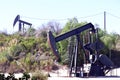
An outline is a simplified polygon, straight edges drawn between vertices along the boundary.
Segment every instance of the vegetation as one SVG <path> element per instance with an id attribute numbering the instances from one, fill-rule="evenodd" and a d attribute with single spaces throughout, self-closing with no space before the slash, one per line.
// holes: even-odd
<path id="1" fill-rule="evenodd" d="M 33 28 L 30 28 L 23 33 L 19 32 L 9 35 L 5 33 L 0 32 L 0 72 L 6 72 L 10 73 L 21 72 L 35 72 L 39 70 L 43 70 L 50 71 L 54 65 L 54 56 L 48 44 L 47 39 L 47 31 L 50 30 L 52 31 L 55 36 L 57 36 L 70 30 L 74 29 L 83 25 L 87 24 L 87 22 L 81 22 L 80 24 L 76 18 L 72 18 L 74 19 L 69 20 L 63 28 L 62 30 L 61 27 L 59 23 L 57 22 L 50 22 L 41 26 L 43 27 L 37 30 Z M 120 36 L 119 34 L 113 33 L 109 34 L 100 29 L 99 28 L 98 38 L 103 42 L 105 46 L 101 53 L 106 54 L 110 57 L 114 53 L 111 53 L 112 50 L 116 51 L 118 50 L 118 46 L 116 49 L 116 45 L 119 46 Z M 58 43 L 57 44 L 58 49 L 61 57 L 61 64 L 66 64 L 68 65 L 70 60 L 69 59 L 70 55 L 68 51 L 70 51 L 69 47 L 72 46 L 72 49 L 76 42 L 75 40 L 75 36 L 73 36 L 69 38 L 62 41 Z M 83 39 L 83 37 L 87 36 L 87 32 L 89 31 L 84 31 L 86 32 L 81 33 L 80 37 L 81 37 L 84 42 L 85 43 L 87 42 L 84 40 Z M 35 77 L 41 78 L 39 77 L 43 76 L 46 80 L 46 76 L 45 75 L 40 75 L 41 73 L 36 73 L 33 79 L 34 80 L 35 80 Z M 83 59 L 83 55 L 78 59 L 82 59 L 81 62 Z M 80 50 L 80 52 L 81 52 L 83 53 L 84 52 Z M 44 79 L 39 79 L 42 80 Z M 120 54 L 119 52 L 118 54 Z M 39 74 L 40 76 L 38 76 Z"/>

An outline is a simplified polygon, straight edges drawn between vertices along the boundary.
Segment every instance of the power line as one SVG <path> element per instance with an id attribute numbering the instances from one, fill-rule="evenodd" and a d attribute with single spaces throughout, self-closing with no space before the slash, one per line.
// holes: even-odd
<path id="1" fill-rule="evenodd" d="M 82 17 L 78 17 L 78 19 L 85 18 L 87 18 L 97 16 L 103 14 L 103 13 L 104 12 L 95 14 Z"/>
<path id="2" fill-rule="evenodd" d="M 70 18 L 58 19 L 59 18 L 55 19 L 46 19 L 36 18 L 32 17 L 22 16 L 22 17 L 30 19 L 39 20 L 47 21 L 50 20 L 62 21 L 67 20 L 72 18 Z M 95 14 L 82 17 L 78 17 L 77 19 L 86 18 L 97 16 L 103 14 L 103 13 L 104 12 Z"/>
<path id="3" fill-rule="evenodd" d="M 39 20 L 47 21 L 50 20 L 55 20 L 59 21 L 68 20 L 70 18 L 60 19 L 44 19 L 31 17 L 22 16 L 22 17 L 30 19 Z"/>
<path id="4" fill-rule="evenodd" d="M 120 19 L 120 17 L 117 16 L 113 14 L 107 12 L 107 14 L 108 14 L 118 19 Z"/>

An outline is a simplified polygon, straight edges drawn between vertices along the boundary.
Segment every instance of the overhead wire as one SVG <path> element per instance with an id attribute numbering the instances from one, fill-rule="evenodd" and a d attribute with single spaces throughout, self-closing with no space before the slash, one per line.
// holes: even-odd
<path id="1" fill-rule="evenodd" d="M 68 20 L 67 18 L 63 19 L 44 19 L 32 17 L 22 16 L 22 17 L 30 19 L 39 20 L 44 20 L 42 21 L 47 20 L 45 21 L 51 20 L 55 20 L 59 21 Z"/>
<path id="2" fill-rule="evenodd" d="M 44 19 L 32 17 L 22 16 L 24 18 L 37 20 L 50 21 L 51 20 L 62 21 L 72 19 L 70 18 L 65 18 L 61 19 L 63 18 L 59 19 L 60 18 L 52 19 Z M 87 18 L 94 17 L 105 13 L 101 12 L 96 14 L 86 16 L 80 17 L 74 17 L 78 19 Z M 108 12 L 105 12 L 108 14 L 118 19 L 120 19 L 120 17 L 115 15 Z"/>
<path id="3" fill-rule="evenodd" d="M 22 17 L 30 19 L 39 20 L 44 20 L 42 21 L 46 20 L 45 21 L 51 20 L 62 21 L 71 19 L 72 18 L 68 18 L 58 19 L 60 18 L 52 19 L 44 19 L 32 17 L 22 16 Z M 82 17 L 76 17 L 77 19 L 86 18 L 97 16 L 103 14 L 102 12 L 100 13 L 95 14 Z"/>
<path id="4" fill-rule="evenodd" d="M 113 14 L 107 12 L 107 14 L 108 14 L 118 19 L 120 19 L 120 17 Z"/>
<path id="5" fill-rule="evenodd" d="M 85 18 L 87 18 L 97 16 L 103 14 L 103 12 L 95 14 L 82 17 L 78 17 L 78 19 Z"/>

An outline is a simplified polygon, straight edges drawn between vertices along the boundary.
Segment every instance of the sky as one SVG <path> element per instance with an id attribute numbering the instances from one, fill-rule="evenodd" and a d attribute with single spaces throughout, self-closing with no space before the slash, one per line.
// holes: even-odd
<path id="1" fill-rule="evenodd" d="M 102 29 L 104 29 L 104 11 L 106 11 L 106 29 L 108 33 L 114 32 L 120 34 L 120 0 L 0 0 L 0 31 L 6 32 L 8 33 L 12 33 L 18 30 L 18 26 L 17 23 L 13 29 L 13 24 L 14 20 L 17 15 L 20 15 L 20 18 L 25 21 L 32 23 L 34 28 L 39 28 L 41 25 L 53 20 L 57 20 L 60 24 L 65 24 L 68 20 L 69 19 L 76 17 L 79 21 L 80 22 L 81 22 L 85 21 L 90 22 L 94 24 L 98 24 L 99 25 L 98 27 Z"/>

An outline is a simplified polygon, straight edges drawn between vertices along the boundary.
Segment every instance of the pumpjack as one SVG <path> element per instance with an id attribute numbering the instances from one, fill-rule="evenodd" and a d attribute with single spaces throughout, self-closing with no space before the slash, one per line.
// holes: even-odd
<path id="1" fill-rule="evenodd" d="M 56 57 L 57 62 L 58 61 L 62 60 L 61 59 L 59 52 L 57 48 L 56 43 L 70 37 L 75 36 L 76 39 L 75 46 L 72 48 L 73 50 L 70 56 L 70 67 L 69 76 L 84 77 L 89 76 L 87 77 L 92 76 L 105 76 L 106 72 L 113 68 L 114 66 L 113 62 L 109 59 L 106 55 L 102 54 L 99 53 L 101 49 L 102 50 L 104 48 L 104 44 L 99 40 L 98 35 L 98 31 L 97 27 L 96 30 L 94 26 L 92 23 L 88 23 L 88 24 L 82 26 L 67 32 L 63 34 L 56 37 L 55 38 L 50 30 L 48 33 L 48 41 L 53 52 Z M 80 35 L 80 34 L 85 31 L 89 31 L 89 42 L 83 44 L 83 40 L 80 39 L 82 39 Z M 85 62 L 80 65 L 79 64 L 79 53 L 80 55 L 79 50 L 81 48 L 84 54 Z M 87 68 L 83 65 L 87 65 L 88 64 L 91 66 L 87 67 L 89 71 L 87 72 L 85 72 L 85 68 Z M 92 40 L 92 35 L 95 35 L 95 40 Z"/>
<path id="2" fill-rule="evenodd" d="M 24 21 L 20 19 L 20 15 L 17 15 L 14 20 L 13 24 L 13 28 L 15 26 L 18 21 L 19 23 L 19 30 L 20 32 L 23 26 L 23 33 L 24 31 L 24 26 L 25 24 L 31 27 L 33 25 L 31 23 Z"/>

